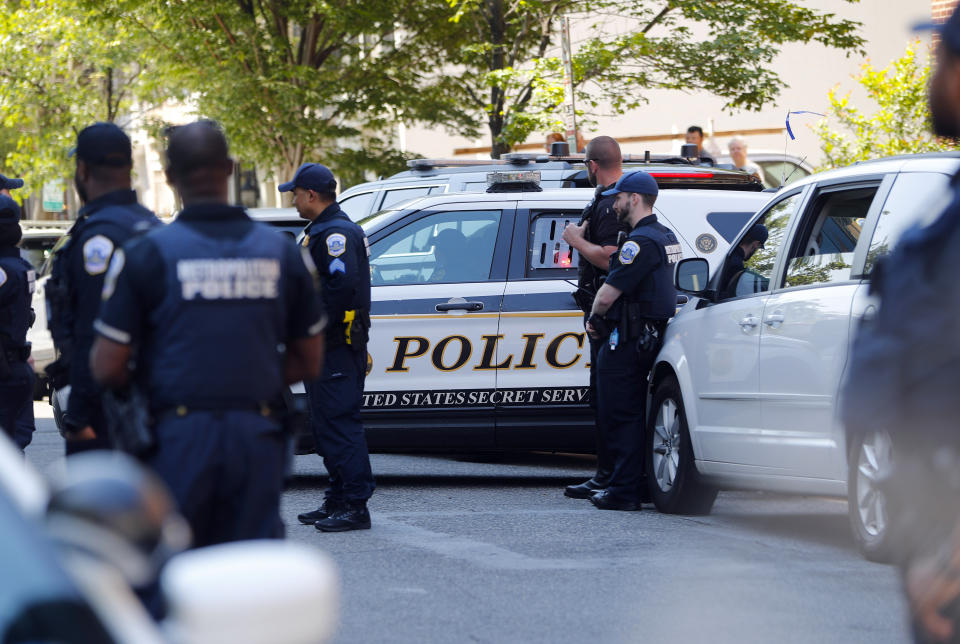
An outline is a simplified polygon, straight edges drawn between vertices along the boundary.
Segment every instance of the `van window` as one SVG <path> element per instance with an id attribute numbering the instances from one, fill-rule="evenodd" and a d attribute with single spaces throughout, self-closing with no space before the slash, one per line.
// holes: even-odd
<path id="1" fill-rule="evenodd" d="M 905 173 L 898 176 L 885 202 L 877 223 L 866 258 L 864 274 L 869 275 L 878 259 L 889 252 L 895 245 L 904 231 L 913 224 L 930 223 L 923 218 L 929 219 L 939 214 L 940 210 L 933 202 L 944 198 L 949 179 L 948 175 L 936 173 Z"/>
<path id="2" fill-rule="evenodd" d="M 706 218 L 708 223 L 715 229 L 718 234 L 729 243 L 732 243 L 749 220 L 756 211 L 751 212 L 714 212 L 708 213 Z"/>
<path id="3" fill-rule="evenodd" d="M 339 202 L 340 207 L 352 221 L 357 221 L 369 214 L 373 205 L 374 198 L 379 195 L 379 191 L 372 191 L 357 194 L 348 197 Z"/>
<path id="4" fill-rule="evenodd" d="M 380 209 L 387 209 L 403 201 L 407 201 L 424 196 L 428 195 L 430 191 L 430 187 L 425 186 L 387 190 L 382 204 Z"/>

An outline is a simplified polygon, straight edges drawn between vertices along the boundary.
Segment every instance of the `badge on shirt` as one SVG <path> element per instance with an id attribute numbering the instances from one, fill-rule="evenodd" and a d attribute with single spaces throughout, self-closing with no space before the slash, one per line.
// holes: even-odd
<path id="1" fill-rule="evenodd" d="M 103 235 L 95 235 L 84 243 L 82 251 L 84 262 L 84 269 L 91 275 L 98 275 L 104 273 L 107 269 L 110 258 L 114 248 L 114 244 L 110 239 Z"/>
<path id="2" fill-rule="evenodd" d="M 1 286 L 6 283 L 6 282 L 8 278 L 6 273 L 1 267 L 0 269 L 0 286 Z"/>
<path id="3" fill-rule="evenodd" d="M 329 255 L 333 257 L 338 257 L 345 252 L 346 244 L 346 240 L 345 235 L 338 233 L 330 234 L 326 239 L 326 243 Z"/>
<path id="4" fill-rule="evenodd" d="M 627 241 L 622 245 L 619 255 L 619 261 L 621 265 L 629 265 L 634 261 L 639 251 L 639 245 L 633 241 Z"/>
<path id="5" fill-rule="evenodd" d="M 101 295 L 102 300 L 105 301 L 109 299 L 115 291 L 117 280 L 125 264 L 125 255 L 122 249 L 118 249 L 113 255 L 105 278 Z"/>
<path id="6" fill-rule="evenodd" d="M 301 244 L 304 248 L 308 247 L 310 239 L 310 235 L 305 233 L 301 243 Z"/>

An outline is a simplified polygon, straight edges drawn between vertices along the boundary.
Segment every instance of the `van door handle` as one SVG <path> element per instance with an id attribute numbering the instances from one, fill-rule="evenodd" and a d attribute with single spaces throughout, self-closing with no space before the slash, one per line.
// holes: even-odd
<path id="1" fill-rule="evenodd" d="M 482 302 L 472 301 L 460 301 L 458 302 L 449 302 L 438 304 L 435 306 L 437 312 L 444 312 L 454 310 L 462 310 L 474 312 L 482 310 L 484 306 Z"/>
<path id="2" fill-rule="evenodd" d="M 754 328 L 758 326 L 759 320 L 756 316 L 750 315 L 746 315 L 739 323 L 740 327 L 741 325 L 742 330 L 746 331 L 750 328 Z"/>
<path id="3" fill-rule="evenodd" d="M 766 316 L 764 323 L 772 328 L 778 328 L 784 321 L 784 315 L 779 311 Z"/>

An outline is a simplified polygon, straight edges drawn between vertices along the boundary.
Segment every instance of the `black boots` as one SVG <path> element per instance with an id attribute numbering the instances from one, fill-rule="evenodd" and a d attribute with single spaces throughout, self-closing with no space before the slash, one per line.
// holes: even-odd
<path id="1" fill-rule="evenodd" d="M 348 502 L 337 508 L 325 518 L 316 521 L 314 525 L 317 530 L 325 532 L 339 532 L 364 529 L 371 529 L 371 520 L 365 502 Z"/>

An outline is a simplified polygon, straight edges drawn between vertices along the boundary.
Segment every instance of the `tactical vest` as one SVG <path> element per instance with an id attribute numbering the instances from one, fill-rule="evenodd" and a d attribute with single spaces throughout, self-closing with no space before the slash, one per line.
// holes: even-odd
<path id="1" fill-rule="evenodd" d="M 21 349 L 25 346 L 27 332 L 33 321 L 32 305 L 32 296 L 35 289 L 35 271 L 29 263 L 21 257 L 16 247 L 0 249 L 0 268 L 6 274 L 4 288 L 14 288 L 14 299 L 0 309 L 0 342 L 5 350 Z"/>
<path id="2" fill-rule="evenodd" d="M 239 240 L 204 235 L 183 222 L 175 222 L 149 236 L 163 260 L 165 289 L 159 305 L 149 313 L 149 336 L 144 340 L 138 372 L 145 377 L 145 388 L 155 411 L 181 406 L 196 409 L 245 409 L 261 403 L 275 403 L 282 397 L 284 356 L 280 351 L 288 328 L 284 261 L 286 240 L 257 223 Z"/>
<path id="3" fill-rule="evenodd" d="M 581 254 L 578 263 L 578 286 L 581 290 L 582 295 L 577 298 L 578 303 L 585 312 L 589 312 L 594 298 L 605 278 L 607 272 L 593 265 Z M 608 187 L 599 185 L 595 191 L 594 197 L 581 213 L 579 225 L 583 225 L 584 221 L 593 221 L 600 209 L 601 202 L 608 199 L 613 199 L 613 197 L 602 197 L 601 193 Z M 592 243 L 597 243 L 591 237 L 589 224 L 585 231 L 585 240 Z"/>
<path id="4" fill-rule="evenodd" d="M 674 270 L 680 254 L 680 244 L 673 232 L 658 222 L 653 222 L 635 227 L 625 241 L 647 239 L 652 240 L 661 257 L 657 267 L 645 277 L 637 287 L 628 292 L 624 292 L 621 298 L 630 316 L 648 320 L 665 321 L 672 317 L 676 310 L 677 296 L 674 284 Z"/>

